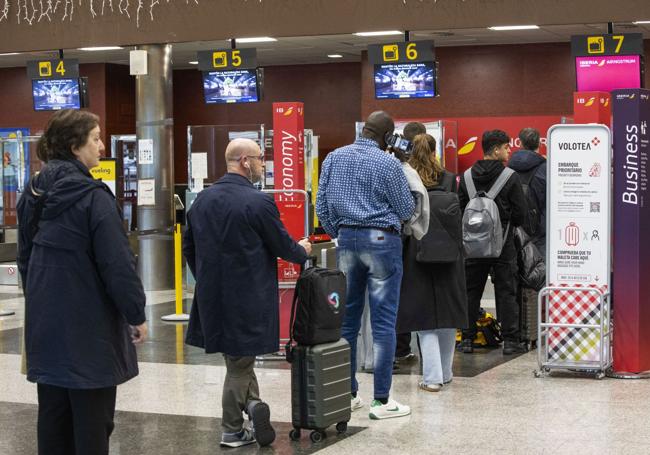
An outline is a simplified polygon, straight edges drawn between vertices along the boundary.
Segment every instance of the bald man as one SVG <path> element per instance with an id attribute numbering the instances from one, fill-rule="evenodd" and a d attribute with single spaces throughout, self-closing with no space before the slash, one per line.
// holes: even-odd
<path id="1" fill-rule="evenodd" d="M 405 416 L 411 413 L 409 406 L 401 404 L 390 397 L 396 339 L 395 328 L 402 273 L 402 244 L 401 237 L 402 221 L 410 219 L 414 211 L 415 202 L 399 161 L 386 152 L 386 137 L 394 132 L 394 122 L 386 112 L 378 111 L 369 115 L 360 137 L 354 143 L 331 152 L 324 161 L 319 183 L 316 208 L 321 224 L 330 236 L 338 239 L 337 256 L 338 267 L 347 276 L 347 299 L 342 335 L 351 345 L 352 381 L 351 410 L 361 409 L 364 405 L 358 390 L 359 385 L 356 379 L 356 346 L 367 292 L 371 317 L 374 357 L 374 398 L 370 404 L 369 417 L 374 420 Z"/>
<path id="2" fill-rule="evenodd" d="M 237 447 L 257 442 L 261 446 L 271 445 L 275 438 L 275 432 L 271 424 L 269 406 L 260 399 L 257 379 L 253 369 L 256 356 L 279 351 L 279 298 L 277 278 L 277 257 L 296 263 L 304 263 L 311 252 L 311 244 L 306 240 L 296 242 L 290 237 L 280 219 L 279 212 L 272 197 L 255 189 L 253 185 L 261 179 L 263 174 L 263 154 L 256 143 L 248 139 L 234 139 L 227 147 L 225 154 L 227 173 L 213 185 L 199 193 L 187 215 L 187 228 L 184 238 L 183 251 L 189 267 L 196 278 L 196 286 L 186 340 L 187 344 L 204 348 L 206 353 L 222 353 L 225 359 L 226 371 L 222 397 L 222 446 Z M 245 425 L 243 413 L 247 413 L 251 425 Z"/>

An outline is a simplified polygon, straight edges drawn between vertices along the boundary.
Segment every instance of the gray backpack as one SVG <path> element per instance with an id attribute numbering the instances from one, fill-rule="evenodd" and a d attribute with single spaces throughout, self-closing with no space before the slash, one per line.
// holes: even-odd
<path id="1" fill-rule="evenodd" d="M 477 192 L 471 173 L 471 168 L 464 173 L 464 177 L 469 198 L 469 202 L 464 210 L 462 222 L 463 240 L 464 249 L 466 258 L 499 258 L 509 229 L 509 223 L 504 235 L 497 204 L 494 200 L 507 182 L 511 175 L 515 173 L 512 169 L 507 168 L 501 173 L 488 192 Z"/>

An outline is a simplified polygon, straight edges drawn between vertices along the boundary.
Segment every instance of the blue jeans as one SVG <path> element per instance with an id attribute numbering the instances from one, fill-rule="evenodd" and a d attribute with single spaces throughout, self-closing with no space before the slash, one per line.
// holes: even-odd
<path id="1" fill-rule="evenodd" d="M 347 282 L 347 296 L 346 311 L 341 334 L 351 345 L 352 394 L 358 391 L 358 383 L 355 375 L 357 367 L 356 353 L 357 349 L 357 342 L 365 300 L 366 290 L 368 293 L 373 341 L 374 363 L 374 397 L 378 399 L 388 398 L 392 381 L 392 372 L 396 341 L 395 328 L 403 269 L 402 264 L 402 243 L 399 235 L 374 229 L 356 228 L 341 228 L 339 232 L 337 255 L 338 268 L 346 274 Z"/>
<path id="2" fill-rule="evenodd" d="M 456 329 L 450 329 L 446 328 L 418 332 L 419 335 L 423 369 L 423 381 L 426 385 L 441 384 L 451 381 L 453 376 L 452 369 L 455 349 L 456 333 Z"/>

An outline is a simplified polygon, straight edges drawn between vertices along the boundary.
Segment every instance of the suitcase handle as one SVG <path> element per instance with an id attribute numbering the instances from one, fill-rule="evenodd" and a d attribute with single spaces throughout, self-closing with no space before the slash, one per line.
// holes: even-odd
<path id="1" fill-rule="evenodd" d="M 294 325 L 298 299 L 298 286 L 299 278 L 296 282 L 296 285 L 294 289 L 294 293 L 292 301 L 292 307 L 290 315 L 289 337 L 289 341 L 285 344 L 285 358 L 288 363 L 292 363 L 294 358 L 293 351 L 293 327 Z M 304 264 L 300 264 L 300 276 L 305 269 L 305 264 L 311 260 L 313 260 L 315 265 L 315 256 L 310 256 Z"/>

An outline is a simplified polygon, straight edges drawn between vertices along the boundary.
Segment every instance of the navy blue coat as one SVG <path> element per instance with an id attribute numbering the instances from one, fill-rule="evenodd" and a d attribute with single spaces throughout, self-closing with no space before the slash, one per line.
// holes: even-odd
<path id="1" fill-rule="evenodd" d="M 198 195 L 187 215 L 187 229 L 184 236 L 183 250 L 189 266 L 197 281 L 186 341 L 189 345 L 205 348 L 206 353 L 220 352 L 233 356 L 253 356 L 279 351 L 279 295 L 277 277 L 277 256 L 296 264 L 307 261 L 306 251 L 290 237 L 280 219 L 279 212 L 272 196 L 255 189 L 245 177 L 229 173 Z"/>
<path id="2" fill-rule="evenodd" d="M 93 179 L 86 168 L 76 160 L 66 161 L 52 160 L 32 180 L 18 203 L 19 235 L 18 265 L 25 291 L 26 314 L 25 335 L 28 381 L 74 389 L 102 388 L 118 385 L 136 376 L 138 372 L 135 348 L 131 342 L 129 325 L 139 325 L 145 321 L 145 295 L 135 268 L 135 260 L 128 243 L 115 200 L 106 185 Z M 34 238 L 31 226 L 38 198 L 37 194 L 47 194 Z"/>

